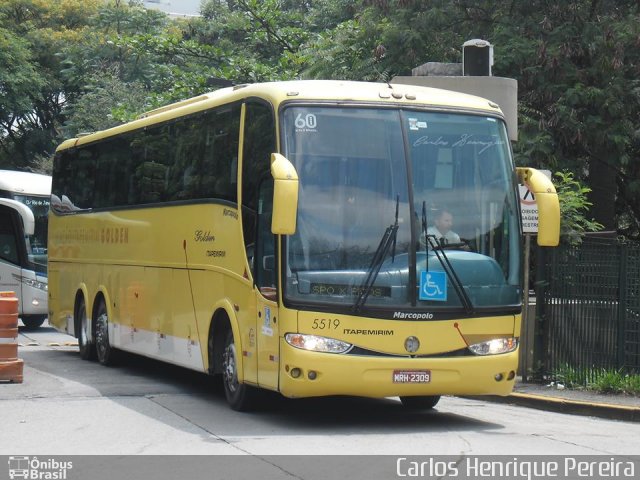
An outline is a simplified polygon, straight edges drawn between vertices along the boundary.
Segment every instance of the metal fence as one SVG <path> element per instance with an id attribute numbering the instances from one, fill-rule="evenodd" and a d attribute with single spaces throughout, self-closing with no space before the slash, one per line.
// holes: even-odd
<path id="1" fill-rule="evenodd" d="M 624 242 L 612 239 L 585 238 L 580 246 L 563 246 L 553 249 L 547 249 L 544 264 L 544 279 L 538 279 L 543 286 L 537 300 L 544 299 L 536 314 L 542 327 L 543 353 L 540 357 L 543 373 L 550 378 L 570 372 L 574 380 L 583 383 L 592 381 L 604 370 L 640 373 L 640 244 Z"/>

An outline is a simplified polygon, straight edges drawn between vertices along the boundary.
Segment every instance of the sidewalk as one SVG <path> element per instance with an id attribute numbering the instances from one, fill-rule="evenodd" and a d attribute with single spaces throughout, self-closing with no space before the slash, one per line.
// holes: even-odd
<path id="1" fill-rule="evenodd" d="M 491 396 L 490 398 L 494 401 L 520 405 L 540 409 L 578 415 L 582 415 L 627 421 L 640 422 L 640 397 L 625 395 L 604 394 L 583 390 L 560 389 L 556 386 L 518 382 L 512 394 L 506 397 Z"/>

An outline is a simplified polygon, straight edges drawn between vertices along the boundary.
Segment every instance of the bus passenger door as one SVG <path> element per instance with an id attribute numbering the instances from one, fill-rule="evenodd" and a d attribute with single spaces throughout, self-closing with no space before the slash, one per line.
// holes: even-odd
<path id="1" fill-rule="evenodd" d="M 257 217 L 256 246 L 254 260 L 254 270 L 257 300 L 257 321 L 256 325 L 258 364 L 258 384 L 262 387 L 275 390 L 278 385 L 279 358 L 277 284 L 277 277 L 276 236 L 272 234 L 271 229 L 273 190 L 273 179 L 265 178 L 260 184 L 259 189 Z"/>
<path id="2" fill-rule="evenodd" d="M 17 211 L 5 205 L 0 205 L 0 290 L 14 291 L 20 300 L 20 309 L 22 312 L 22 298 L 21 285 L 19 280 L 22 276 L 19 245 L 18 240 L 24 241 L 24 235 L 19 234 L 20 219 Z"/>

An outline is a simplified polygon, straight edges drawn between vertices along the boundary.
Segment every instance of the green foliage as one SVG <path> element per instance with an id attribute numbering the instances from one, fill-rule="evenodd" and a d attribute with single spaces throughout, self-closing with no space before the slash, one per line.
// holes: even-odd
<path id="1" fill-rule="evenodd" d="M 210 0 L 203 2 L 201 10 L 203 18 L 190 23 L 189 37 L 204 45 L 214 45 L 226 54 L 225 64 L 220 66 L 218 77 L 229 79 L 237 83 L 288 79 L 297 77 L 301 66 L 300 48 L 310 37 L 308 18 L 309 8 L 306 2 L 275 0 L 239 0 L 231 2 L 218 0 Z"/>
<path id="2" fill-rule="evenodd" d="M 596 378 L 594 382 L 590 384 L 590 388 L 603 393 L 629 393 L 625 392 L 626 380 L 629 377 L 618 371 L 602 371 Z"/>
<path id="3" fill-rule="evenodd" d="M 626 373 L 622 370 L 592 369 L 577 368 L 567 364 L 565 364 L 556 372 L 552 376 L 555 382 L 561 384 L 570 389 L 583 389 L 595 391 L 599 393 L 614 394 L 625 394 L 629 395 L 640 396 L 640 375 Z"/>
<path id="4" fill-rule="evenodd" d="M 87 92 L 78 98 L 70 108 L 63 130 L 69 138 L 81 133 L 97 131 L 113 127 L 124 122 L 134 119 L 140 111 L 152 108 L 147 104 L 148 98 L 148 93 L 142 84 L 137 82 L 122 82 L 116 72 L 103 72 L 88 79 Z"/>
<path id="5" fill-rule="evenodd" d="M 333 30 L 319 34 L 314 44 L 313 48 L 305 51 L 308 61 L 308 66 L 303 73 L 303 77 L 310 78 L 341 79 L 351 80 L 384 81 L 390 80 L 389 72 L 385 70 L 380 61 L 385 56 L 382 52 L 377 60 L 371 53 L 376 47 L 375 33 L 364 28 L 360 21 L 354 19 L 342 23 Z"/>
<path id="6" fill-rule="evenodd" d="M 97 7 L 96 1 L 68 0 L 64 2 L 48 2 L 44 0 L 0 0 L 0 37 L 11 42 L 0 48 L 8 56 L 1 59 L 2 70 L 11 80 L 0 78 L 3 94 L 0 101 L 3 105 L 12 105 L 10 110 L 0 109 L 0 164 L 3 168 L 32 169 L 42 169 L 41 157 L 50 155 L 60 138 L 60 129 L 63 106 L 74 96 L 74 90 L 67 87 L 61 75 L 60 58 L 58 54 L 63 47 L 75 42 L 79 33 L 86 25 L 86 15 L 90 15 Z M 11 86 L 5 92 L 4 85 Z"/>
<path id="7" fill-rule="evenodd" d="M 567 364 L 563 365 L 552 375 L 554 382 L 559 383 L 570 389 L 583 388 L 586 386 L 588 376 L 586 372 L 582 370 Z"/>
<path id="8" fill-rule="evenodd" d="M 457 1 L 368 0 L 359 2 L 359 8 L 354 17 L 319 35 L 304 50 L 309 63 L 304 75 L 311 77 L 386 80 L 427 61 L 461 62 L 461 44 L 469 38 L 485 38 L 495 44 L 494 74 L 518 79 L 519 85 L 520 140 L 513 146 L 517 164 L 574 172 L 575 178 L 591 187 L 592 214 L 599 222 L 632 238 L 640 238 L 640 131 L 636 125 L 640 114 L 640 57 L 638 25 L 640 21 L 638 3 L 630 0 L 574 0 L 562 3 L 539 0 L 529 2 Z"/>
<path id="9" fill-rule="evenodd" d="M 0 99 L 0 120 L 5 128 L 12 124 L 13 119 L 30 111 L 31 107 L 31 99 L 36 98 L 43 83 L 33 59 L 28 43 L 14 33 L 4 28 L 0 28 L 0 63 L 2 67 L 0 71 L 0 84 L 2 88 L 2 95 Z"/>
<path id="10" fill-rule="evenodd" d="M 632 238 L 639 237 L 640 198 L 636 184 L 640 166 L 640 152 L 636 120 L 640 114 L 640 99 L 638 95 L 638 3 L 625 1 L 574 1 L 561 4 L 539 1 L 516 4 L 511 16 L 518 20 L 500 25 L 493 31 L 498 34 L 494 41 L 500 48 L 496 47 L 496 74 L 519 79 L 520 121 L 520 140 L 514 146 L 517 162 L 521 164 L 572 171 L 576 177 L 591 187 L 592 213 L 599 222 Z"/>
<path id="11" fill-rule="evenodd" d="M 300 78 L 327 78 L 386 81 L 428 61 L 461 62 L 461 43 L 472 38 L 484 38 L 495 44 L 494 74 L 519 80 L 519 141 L 513 145 L 517 164 L 573 173 L 570 178 L 558 176 L 564 204 L 563 227 L 569 240 L 598 227 L 590 218 L 631 238 L 640 238 L 640 50 L 640 6 L 636 0 L 590 0 L 507 2 L 488 0 L 306 0 L 203 0 L 200 18 L 172 20 L 162 13 L 142 8 L 140 1 L 110 0 L 0 0 L 0 167 L 35 168 L 38 158 L 49 157 L 62 138 L 136 117 L 140 112 L 217 88 L 209 79 L 220 78 L 239 83 Z"/>
<path id="12" fill-rule="evenodd" d="M 602 230 L 603 226 L 594 220 L 587 217 L 591 203 L 587 198 L 587 194 L 592 191 L 590 188 L 582 185 L 582 183 L 575 179 L 573 173 L 566 171 L 554 173 L 556 179 L 554 183 L 558 194 L 560 204 L 561 224 L 561 234 L 563 241 L 572 244 L 579 244 L 583 235 L 587 232 L 594 232 Z"/>

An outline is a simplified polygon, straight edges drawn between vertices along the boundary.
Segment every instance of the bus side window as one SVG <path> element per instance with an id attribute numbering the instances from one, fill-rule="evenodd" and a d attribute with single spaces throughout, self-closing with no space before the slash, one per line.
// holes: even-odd
<path id="1" fill-rule="evenodd" d="M 203 155 L 203 177 L 202 181 L 203 189 L 210 196 L 231 201 L 237 203 L 237 167 L 233 167 L 237 164 L 240 121 L 240 108 L 237 104 L 209 112 L 210 120 L 206 137 L 206 144 Z"/>
<path id="2" fill-rule="evenodd" d="M 89 145 L 65 151 L 57 157 L 54 167 L 54 182 L 52 186 L 52 192 L 60 201 L 53 206 L 60 212 L 78 211 L 89 208 L 93 205 L 96 176 L 94 165 L 95 146 Z"/>
<path id="3" fill-rule="evenodd" d="M 134 180 L 138 196 L 138 202 L 142 204 L 155 203 L 166 200 L 167 180 L 167 167 L 174 160 L 175 142 L 172 137 L 172 124 L 163 124 L 152 128 L 147 129 L 141 134 L 140 153 L 143 153 L 133 171 Z"/>

